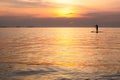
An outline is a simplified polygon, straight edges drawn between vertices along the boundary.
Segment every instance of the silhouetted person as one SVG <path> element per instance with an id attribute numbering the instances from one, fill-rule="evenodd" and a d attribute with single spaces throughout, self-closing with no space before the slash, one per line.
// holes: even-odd
<path id="1" fill-rule="evenodd" d="M 98 29 L 99 27 L 96 23 L 95 27 L 96 25 L 96 33 L 98 33 Z"/>

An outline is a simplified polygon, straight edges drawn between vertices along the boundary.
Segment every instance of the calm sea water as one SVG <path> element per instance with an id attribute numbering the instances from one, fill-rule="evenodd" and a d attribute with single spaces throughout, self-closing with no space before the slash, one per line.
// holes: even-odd
<path id="1" fill-rule="evenodd" d="M 95 28 L 0 28 L 0 80 L 88 80 L 86 79 L 93 80 L 109 80 L 111 79 L 116 80 L 120 80 L 120 28 L 101 28 L 99 33 L 94 33 Z"/>

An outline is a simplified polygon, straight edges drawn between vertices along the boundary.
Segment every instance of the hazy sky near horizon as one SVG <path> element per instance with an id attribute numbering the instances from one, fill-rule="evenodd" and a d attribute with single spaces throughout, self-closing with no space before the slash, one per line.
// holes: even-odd
<path id="1" fill-rule="evenodd" d="M 109 23 L 113 26 L 119 26 L 120 24 L 120 4 L 119 6 L 120 0 L 0 0 L 0 24 L 5 25 L 9 25 L 11 24 L 18 25 L 18 23 L 24 25 L 24 24 L 35 25 L 39 25 L 43 24 L 42 26 L 54 25 L 55 26 L 62 24 L 65 25 L 72 24 L 74 27 L 74 24 L 79 24 L 75 26 L 89 24 L 93 24 L 96 22 L 102 24 L 104 24 L 106 27 Z M 36 23 L 34 24 L 29 24 L 30 21 Z M 44 25 L 44 23 L 48 23 L 48 25 Z M 67 22 L 63 24 L 64 20 Z M 65 17 L 66 18 L 68 19 L 66 21 Z M 87 21 L 87 23 L 83 22 L 86 21 Z M 42 21 L 44 18 L 44 22 Z M 53 22 L 51 21 L 52 19 L 53 21 Z M 14 22 L 16 21 L 16 24 Z M 62 21 L 61 19 L 62 17 Z M 24 22 L 25 20 L 25 24 Z M 59 22 L 56 22 L 57 21 Z M 57 23 L 54 23 L 55 22 Z M 60 24 L 57 24 L 58 23 Z"/>

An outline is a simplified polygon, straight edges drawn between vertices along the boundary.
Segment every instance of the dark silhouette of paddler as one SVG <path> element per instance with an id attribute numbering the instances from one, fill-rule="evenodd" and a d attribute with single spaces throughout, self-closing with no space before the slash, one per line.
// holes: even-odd
<path id="1" fill-rule="evenodd" d="M 99 26 L 97 24 L 95 25 L 96 29 L 96 33 L 98 33 Z"/>

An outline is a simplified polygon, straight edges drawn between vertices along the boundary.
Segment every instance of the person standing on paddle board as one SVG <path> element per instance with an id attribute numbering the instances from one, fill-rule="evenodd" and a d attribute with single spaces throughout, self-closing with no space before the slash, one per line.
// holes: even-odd
<path id="1" fill-rule="evenodd" d="M 95 27 L 96 25 L 96 33 L 98 33 L 98 29 L 99 27 L 96 23 Z"/>

